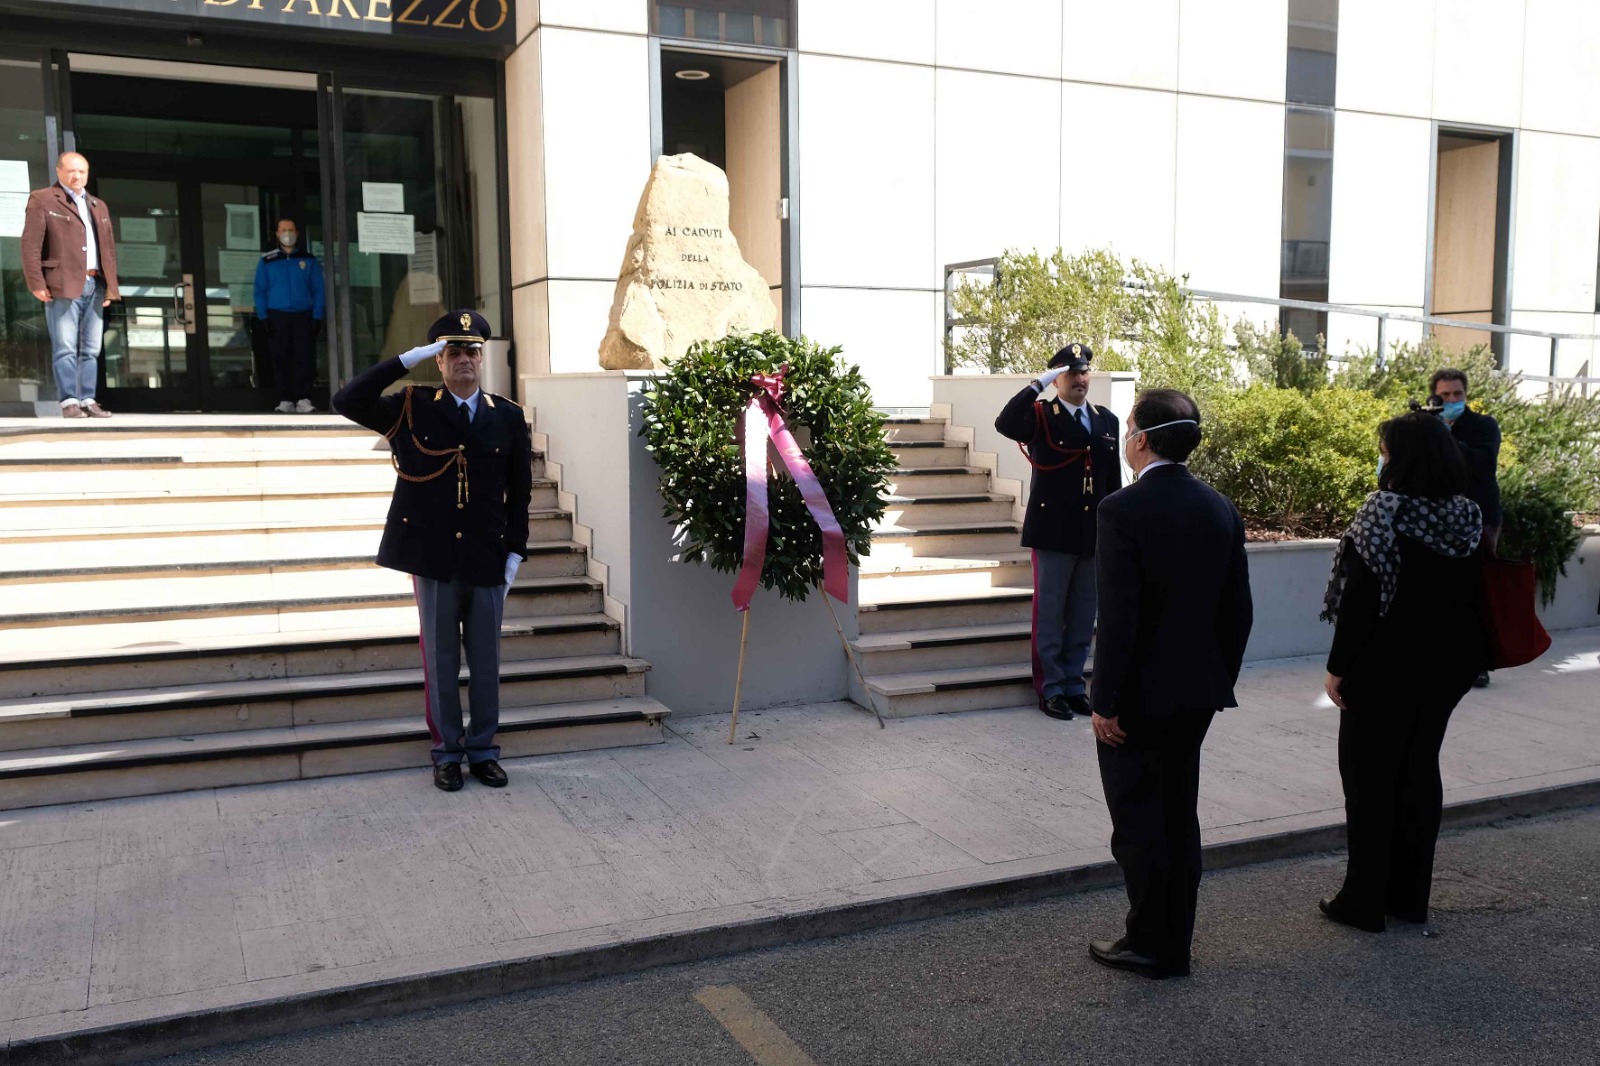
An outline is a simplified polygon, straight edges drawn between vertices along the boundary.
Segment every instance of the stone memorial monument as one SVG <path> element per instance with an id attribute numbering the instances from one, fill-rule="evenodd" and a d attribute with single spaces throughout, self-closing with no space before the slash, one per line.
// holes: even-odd
<path id="1" fill-rule="evenodd" d="M 618 280 L 609 325 L 598 356 L 604 369 L 658 369 L 681 355 L 696 341 L 719 339 L 731 333 L 754 332 L 775 328 L 776 312 L 767 281 L 744 260 L 729 225 L 729 186 L 723 170 L 691 154 L 659 157 L 645 186 Z"/>

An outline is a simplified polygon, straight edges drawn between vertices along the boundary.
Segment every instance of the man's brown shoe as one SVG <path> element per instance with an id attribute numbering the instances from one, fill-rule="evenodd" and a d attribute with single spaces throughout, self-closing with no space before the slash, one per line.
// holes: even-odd
<path id="1" fill-rule="evenodd" d="M 66 418 L 78 419 L 88 417 L 80 404 L 76 403 L 64 404 L 61 409 L 61 417 Z"/>
<path id="2" fill-rule="evenodd" d="M 111 413 L 102 408 L 97 402 L 91 400 L 85 405 L 88 416 L 96 418 L 108 418 L 112 417 Z"/>

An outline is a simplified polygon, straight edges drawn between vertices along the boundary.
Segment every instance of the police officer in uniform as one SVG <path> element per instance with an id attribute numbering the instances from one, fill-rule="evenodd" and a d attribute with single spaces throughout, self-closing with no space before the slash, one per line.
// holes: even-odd
<path id="1" fill-rule="evenodd" d="M 259 260 L 254 281 L 254 313 L 267 330 L 276 387 L 280 400 L 275 409 L 279 413 L 311 413 L 315 409 L 309 397 L 315 381 L 315 341 L 326 312 L 322 266 L 314 255 L 298 245 L 299 233 L 294 221 L 285 217 L 276 223 L 277 246 Z"/>
<path id="2" fill-rule="evenodd" d="M 468 761 L 473 777 L 494 788 L 508 784 L 494 739 L 499 720 L 499 653 L 504 596 L 527 552 L 528 516 L 532 485 L 530 431 L 521 408 L 508 399 L 481 391 L 482 349 L 491 332 L 487 321 L 473 310 L 455 310 L 438 319 L 428 331 L 428 344 L 381 362 L 349 382 L 332 399 L 336 412 L 389 438 L 398 478 L 376 562 L 412 575 L 419 615 L 426 719 L 433 742 L 434 784 L 451 792 L 463 788 L 461 762 Z M 427 358 L 436 361 L 444 385 L 412 385 L 387 395 L 383 391 Z M 469 671 L 470 720 L 464 730 L 458 680 L 463 645 Z"/>
<path id="3" fill-rule="evenodd" d="M 1033 550 L 1034 595 L 1033 630 L 1033 680 L 1043 713 L 1062 720 L 1091 715 L 1083 672 L 1094 630 L 1096 603 L 1095 552 L 1097 507 L 1105 496 L 1121 487 L 1118 420 L 1109 410 L 1086 402 L 1093 353 L 1088 345 L 1072 343 L 1057 351 L 1046 370 L 1009 401 L 995 421 L 996 431 L 1019 443 L 1033 470 L 1021 544 Z M 1047 401 L 1042 393 L 1053 384 L 1056 395 Z"/>

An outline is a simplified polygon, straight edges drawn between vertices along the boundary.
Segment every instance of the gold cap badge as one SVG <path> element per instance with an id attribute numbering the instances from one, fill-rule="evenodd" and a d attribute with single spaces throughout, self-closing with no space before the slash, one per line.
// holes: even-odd
<path id="1" fill-rule="evenodd" d="M 465 330 L 470 330 L 472 326 L 472 319 L 469 312 L 463 312 L 459 317 L 460 325 Z"/>

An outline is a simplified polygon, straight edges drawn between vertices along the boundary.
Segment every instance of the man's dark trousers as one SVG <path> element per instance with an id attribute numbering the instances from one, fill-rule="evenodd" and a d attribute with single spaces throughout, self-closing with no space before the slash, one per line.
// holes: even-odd
<path id="1" fill-rule="evenodd" d="M 1113 823 L 1112 854 L 1123 872 L 1130 906 L 1125 928 L 1129 948 L 1170 968 L 1188 969 L 1201 871 L 1201 842 L 1197 806 L 1201 746 L 1215 711 L 1182 711 L 1156 716 L 1125 715 L 1118 719 L 1128 738 L 1120 747 L 1096 744 L 1103 787 Z"/>
<path id="2" fill-rule="evenodd" d="M 414 590 L 419 612 L 426 720 L 431 733 L 433 763 L 468 761 L 472 763 L 499 758 L 500 749 L 493 742 L 499 723 L 500 637 L 506 586 L 473 586 L 459 579 L 439 580 L 413 575 Z M 470 721 L 463 731 L 459 678 L 463 645 L 470 675 L 468 689 Z"/>
<path id="3" fill-rule="evenodd" d="M 315 376 L 315 321 L 311 312 L 268 311 L 267 316 L 270 350 L 274 369 L 275 385 L 280 401 L 296 402 L 301 399 L 309 399 Z"/>

